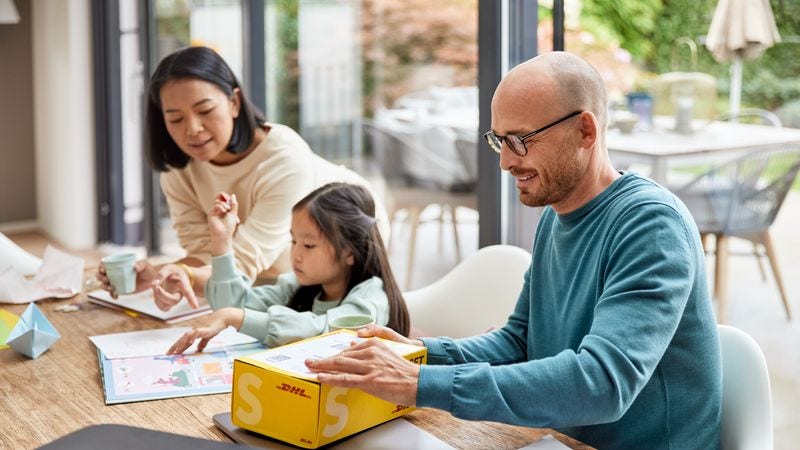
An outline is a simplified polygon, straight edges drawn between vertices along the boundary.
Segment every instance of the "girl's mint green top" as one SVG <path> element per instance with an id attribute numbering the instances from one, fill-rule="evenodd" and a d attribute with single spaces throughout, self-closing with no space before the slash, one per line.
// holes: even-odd
<path id="1" fill-rule="evenodd" d="M 236 269 L 233 254 L 229 253 L 212 258 L 212 274 L 205 287 L 206 298 L 214 310 L 226 307 L 236 307 L 244 309 L 244 321 L 239 331 L 259 339 L 268 347 L 274 347 L 321 334 L 328 331 L 328 319 L 350 315 L 366 315 L 372 317 L 377 324 L 386 325 L 389 319 L 389 305 L 381 278 L 373 277 L 353 287 L 342 300 L 323 301 L 315 297 L 311 311 L 299 312 L 286 306 L 300 286 L 293 272 L 278 276 L 276 284 L 252 287 L 248 278 Z"/>
<path id="2" fill-rule="evenodd" d="M 599 449 L 713 449 L 719 447 L 721 411 L 721 364 L 717 330 L 706 281 L 706 270 L 698 232 L 688 211 L 676 197 L 653 182 L 634 174 L 624 174 L 603 192 L 576 211 L 560 216 L 550 207 L 544 209 L 534 241 L 532 261 L 516 306 L 504 327 L 484 335 L 463 339 L 425 339 L 429 365 L 421 367 L 416 405 L 439 408 L 465 419 L 497 421 L 534 427 L 552 427 Z M 449 320 L 459 320 L 457 310 Z"/>

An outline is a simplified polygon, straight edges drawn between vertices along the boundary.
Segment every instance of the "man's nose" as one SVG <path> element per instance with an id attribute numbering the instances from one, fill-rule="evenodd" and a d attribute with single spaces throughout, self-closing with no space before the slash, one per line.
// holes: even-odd
<path id="1" fill-rule="evenodd" d="M 503 143 L 499 157 L 499 165 L 501 169 L 507 171 L 511 168 L 519 164 L 521 157 L 512 151 L 510 149 L 507 144 Z"/>

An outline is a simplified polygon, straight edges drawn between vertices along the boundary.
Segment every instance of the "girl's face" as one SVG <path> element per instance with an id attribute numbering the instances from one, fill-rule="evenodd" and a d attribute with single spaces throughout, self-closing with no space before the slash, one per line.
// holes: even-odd
<path id="1" fill-rule="evenodd" d="M 236 161 L 236 155 L 226 151 L 233 132 L 234 120 L 239 115 L 240 105 L 240 94 L 238 88 L 234 90 L 234 95 L 230 98 L 214 84 L 196 79 L 179 79 L 168 82 L 161 88 L 160 95 L 163 115 L 168 133 L 182 151 L 192 158 L 204 162 L 210 161 L 222 164 Z"/>
<path id="2" fill-rule="evenodd" d="M 337 260 L 334 247 L 321 231 L 305 207 L 292 213 L 291 233 L 292 237 L 291 257 L 293 269 L 300 285 L 322 285 L 324 300 L 337 300 L 342 298 L 349 282 L 350 269 L 354 260 L 352 253 L 348 250 Z"/>

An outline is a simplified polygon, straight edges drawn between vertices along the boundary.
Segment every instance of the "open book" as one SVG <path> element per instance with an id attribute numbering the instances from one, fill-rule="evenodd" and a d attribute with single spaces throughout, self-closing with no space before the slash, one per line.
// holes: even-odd
<path id="1" fill-rule="evenodd" d="M 163 320 L 171 324 L 176 323 L 209 314 L 212 312 L 211 308 L 203 297 L 197 297 L 200 305 L 197 309 L 192 308 L 185 299 L 167 311 L 160 310 L 156 305 L 153 296 L 152 291 L 149 289 L 138 293 L 122 295 L 115 299 L 106 290 L 96 290 L 88 293 L 88 298 L 92 303 L 123 311 L 144 314 L 151 317 Z"/>
<path id="2" fill-rule="evenodd" d="M 89 338 L 97 347 L 100 370 L 106 404 L 111 404 L 230 392 L 232 385 L 233 360 L 237 357 L 250 355 L 265 349 L 255 338 L 238 332 L 229 326 L 210 341 L 203 353 L 197 353 L 195 344 L 182 355 L 165 355 L 166 350 L 190 327 L 179 327 L 94 336 Z"/>

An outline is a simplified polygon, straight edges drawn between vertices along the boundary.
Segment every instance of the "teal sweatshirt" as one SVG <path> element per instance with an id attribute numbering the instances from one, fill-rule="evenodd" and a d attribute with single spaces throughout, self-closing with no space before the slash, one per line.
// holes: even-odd
<path id="1" fill-rule="evenodd" d="M 239 331 L 261 340 L 268 347 L 274 347 L 321 334 L 328 331 L 328 321 L 333 318 L 350 315 L 366 315 L 372 317 L 378 325 L 387 325 L 389 318 L 389 302 L 381 278 L 373 277 L 362 282 L 352 288 L 341 301 L 324 301 L 315 297 L 311 311 L 299 312 L 286 306 L 300 286 L 294 273 L 287 273 L 279 276 L 276 284 L 252 287 L 248 278 L 236 269 L 233 254 L 229 253 L 212 258 L 212 274 L 205 287 L 206 298 L 214 310 L 226 307 L 236 307 L 244 309 L 244 319 Z"/>
<path id="2" fill-rule="evenodd" d="M 544 208 L 535 239 L 532 258 L 517 305 L 504 327 L 488 334 L 457 340 L 447 338 L 425 339 L 430 365 L 421 367 L 416 405 L 440 408 L 464 419 L 496 421 L 533 427 L 551 427 L 600 449 L 713 449 L 719 447 L 721 411 L 721 363 L 717 329 L 707 286 L 704 260 L 699 235 L 688 211 L 672 194 L 649 180 L 628 172 L 580 209 L 560 216 L 551 208 Z"/>

